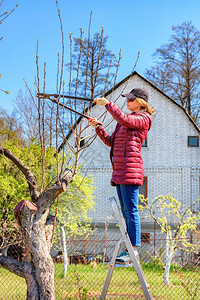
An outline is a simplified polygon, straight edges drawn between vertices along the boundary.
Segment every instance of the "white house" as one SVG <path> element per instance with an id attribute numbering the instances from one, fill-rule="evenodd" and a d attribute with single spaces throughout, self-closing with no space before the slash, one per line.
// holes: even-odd
<path id="1" fill-rule="evenodd" d="M 149 93 L 149 105 L 155 107 L 155 113 L 153 117 L 153 124 L 148 134 L 146 143 L 142 148 L 142 154 L 145 171 L 145 177 L 144 184 L 141 190 L 150 201 L 159 195 L 166 195 L 170 194 L 185 206 L 188 205 L 199 198 L 200 190 L 200 153 L 199 140 L 200 130 L 184 109 L 150 82 L 136 72 L 134 72 L 119 83 L 105 95 L 106 99 L 113 101 L 126 112 L 126 108 L 122 108 L 126 98 L 119 96 L 123 93 L 129 92 L 136 87 L 142 87 L 147 89 Z M 81 157 L 81 162 L 85 163 L 83 172 L 94 175 L 95 195 L 95 211 L 88 213 L 100 231 L 105 226 L 105 222 L 108 216 L 112 215 L 112 208 L 109 202 L 109 197 L 116 195 L 115 187 L 111 187 L 110 180 L 112 171 L 109 156 L 110 149 L 102 143 L 98 136 L 91 146 L 86 149 Z M 108 132 L 112 133 L 116 124 L 108 112 L 101 119 Z M 142 218 L 141 214 L 142 230 L 143 233 L 152 234 L 153 223 Z M 93 107 L 92 115 L 96 117 L 104 112 L 105 108 L 101 107 L 101 113 L 98 105 Z M 194 209 L 197 213 L 200 209 L 199 202 Z M 92 130 L 91 126 L 88 131 Z"/>

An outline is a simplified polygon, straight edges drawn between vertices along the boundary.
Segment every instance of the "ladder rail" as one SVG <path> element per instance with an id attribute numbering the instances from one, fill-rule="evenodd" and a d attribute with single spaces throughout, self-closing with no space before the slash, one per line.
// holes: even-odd
<path id="1" fill-rule="evenodd" d="M 117 242 L 115 249 L 113 253 L 112 259 L 111 260 L 109 269 L 107 275 L 104 285 L 100 298 L 100 300 L 104 300 L 106 296 L 110 282 L 113 272 L 115 264 L 115 261 L 119 251 L 121 243 L 122 243 L 122 240 L 121 240 Z"/>
<path id="2" fill-rule="evenodd" d="M 121 233 L 123 237 L 128 251 L 132 261 L 137 275 L 139 280 L 146 299 L 148 300 L 152 300 L 153 299 L 150 291 L 148 288 L 143 271 L 139 262 L 137 259 L 137 258 L 134 251 L 128 234 L 123 221 L 121 212 L 120 211 L 118 205 L 114 196 L 112 197 L 109 198 L 109 199 L 112 205 L 115 216 L 118 221 Z"/>

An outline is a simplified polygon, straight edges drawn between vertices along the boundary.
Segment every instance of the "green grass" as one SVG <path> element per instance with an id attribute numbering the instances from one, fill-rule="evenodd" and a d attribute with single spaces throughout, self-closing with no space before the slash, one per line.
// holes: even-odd
<path id="1" fill-rule="evenodd" d="M 9 300 L 14 299 L 12 300 L 18 299 L 16 300 L 26 299 L 26 283 L 24 279 L 2 268 L 0 268 L 0 300 Z"/>
<path id="2" fill-rule="evenodd" d="M 91 265 L 69 265 L 66 278 L 61 278 L 62 265 L 57 264 L 55 270 L 55 283 L 57 299 L 80 299 L 79 294 L 83 289 L 87 290 L 88 299 L 99 299 L 109 267 L 99 264 L 95 270 Z M 158 267 L 156 269 L 153 264 L 144 264 L 142 265 L 146 280 L 150 286 L 151 293 L 155 299 L 192 299 L 192 296 L 200 283 L 200 269 L 197 274 L 196 269 L 180 269 L 176 266 L 172 266 L 172 269 L 170 273 L 170 286 L 165 286 L 163 283 L 164 270 Z M 108 293 L 108 299 L 112 294 L 115 298 L 126 299 L 130 299 L 135 297 L 137 299 L 144 299 L 142 291 L 135 270 L 132 268 L 115 268 L 109 288 Z M 193 299 L 200 299 L 200 290 L 197 296 Z M 185 284 L 185 288 L 181 283 L 181 279 Z M 186 290 L 187 288 L 191 295 Z M 190 277 L 190 283 L 188 280 Z M 59 286 L 57 285 L 59 280 Z"/>
<path id="3" fill-rule="evenodd" d="M 55 283 L 56 299 L 99 299 L 109 267 L 101 264 L 97 265 L 94 269 L 92 265 L 69 265 L 68 268 L 66 278 L 62 277 L 63 264 L 55 264 Z M 142 265 L 146 280 L 150 286 L 150 289 L 154 299 L 181 299 L 185 300 L 190 299 L 200 299 L 200 291 L 198 290 L 197 295 L 193 298 L 195 290 L 200 284 L 200 269 L 190 268 L 180 269 L 176 266 L 172 266 L 170 273 L 170 286 L 165 286 L 163 283 L 164 270 L 158 266 L 156 267 L 152 264 L 146 263 Z M 140 286 L 137 276 L 133 268 L 115 268 L 113 274 L 106 299 L 114 298 L 119 299 L 144 299 L 143 293 Z M 21 299 L 26 299 L 26 285 L 25 280 L 1 268 L 0 269 L 0 300 Z"/>

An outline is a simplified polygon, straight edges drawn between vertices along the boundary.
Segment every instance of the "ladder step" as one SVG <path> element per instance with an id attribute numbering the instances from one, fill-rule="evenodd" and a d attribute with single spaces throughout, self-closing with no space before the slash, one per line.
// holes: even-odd
<path id="1" fill-rule="evenodd" d="M 133 263 L 128 263 L 130 264 L 116 264 L 113 266 L 119 268 L 122 267 L 126 268 L 129 267 L 133 267 Z"/>

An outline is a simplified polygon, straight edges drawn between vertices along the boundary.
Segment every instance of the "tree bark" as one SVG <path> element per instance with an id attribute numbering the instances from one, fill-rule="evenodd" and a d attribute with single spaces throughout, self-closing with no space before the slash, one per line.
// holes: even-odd
<path id="1" fill-rule="evenodd" d="M 169 285 L 169 275 L 171 263 L 174 253 L 174 248 L 170 249 L 169 241 L 169 237 L 167 233 L 166 240 L 166 265 L 164 275 L 164 283 L 165 285 Z"/>

